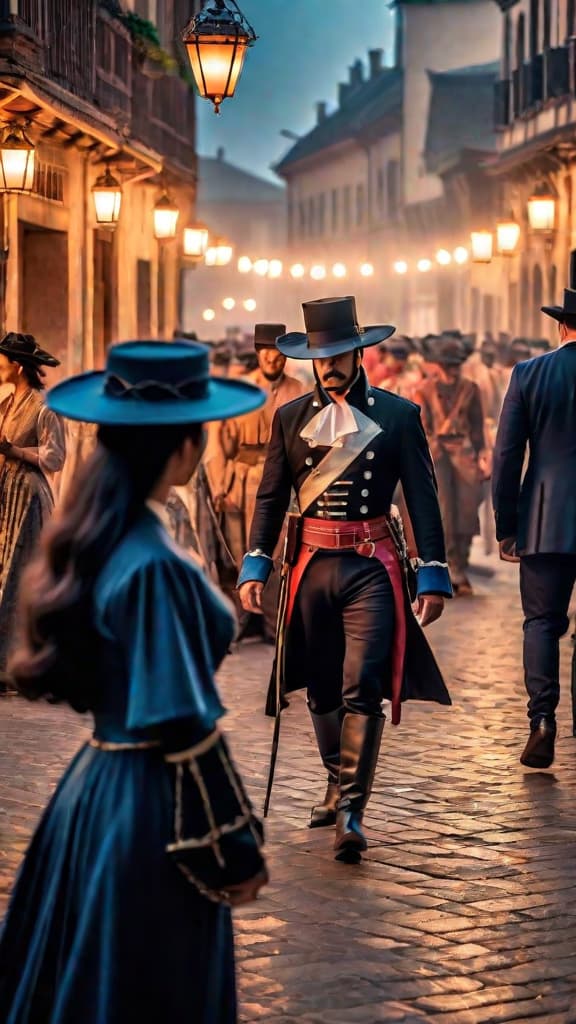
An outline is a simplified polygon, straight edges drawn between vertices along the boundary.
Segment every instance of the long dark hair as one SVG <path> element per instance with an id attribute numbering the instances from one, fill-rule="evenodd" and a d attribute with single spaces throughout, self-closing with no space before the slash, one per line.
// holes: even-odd
<path id="1" fill-rule="evenodd" d="M 189 424 L 176 426 L 99 427 L 97 448 L 75 480 L 60 511 L 44 531 L 38 553 L 24 574 L 21 592 L 22 641 L 8 669 L 22 695 L 32 700 L 45 697 L 52 701 L 66 701 L 79 712 L 92 708 L 98 692 L 98 680 L 91 672 L 98 638 L 94 628 L 93 597 L 95 581 L 105 562 L 139 515 L 143 504 L 160 478 L 170 456 L 190 437 L 196 444 L 201 444 L 202 424 Z"/>
<path id="2" fill-rule="evenodd" d="M 8 356 L 9 361 L 17 364 L 21 366 L 28 385 L 35 390 L 44 390 L 46 373 L 39 364 L 23 359 L 15 358 Z"/>

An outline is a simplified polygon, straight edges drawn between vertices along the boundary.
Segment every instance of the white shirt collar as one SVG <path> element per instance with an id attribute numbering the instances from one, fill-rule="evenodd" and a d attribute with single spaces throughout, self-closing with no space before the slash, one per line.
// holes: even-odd
<path id="1" fill-rule="evenodd" d="M 154 499 L 149 498 L 146 502 L 147 508 L 159 519 L 161 523 L 168 532 L 170 531 L 170 518 L 167 510 L 164 504 Z"/>

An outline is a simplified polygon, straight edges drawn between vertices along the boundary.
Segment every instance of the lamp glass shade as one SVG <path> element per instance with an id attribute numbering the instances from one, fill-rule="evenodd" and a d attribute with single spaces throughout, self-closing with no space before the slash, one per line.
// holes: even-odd
<path id="1" fill-rule="evenodd" d="M 196 35 L 184 39 L 193 75 L 200 95 L 213 103 L 216 113 L 222 101 L 233 96 L 242 70 L 246 54 L 250 41 L 247 36 L 230 33 L 219 35 Z"/>
<path id="2" fill-rule="evenodd" d="M 484 230 L 471 232 L 471 245 L 472 261 L 478 263 L 490 263 L 493 256 L 493 234 L 489 231 Z"/>
<path id="3" fill-rule="evenodd" d="M 183 250 L 186 257 L 199 260 L 203 258 L 208 245 L 209 233 L 208 229 L 204 224 L 198 223 L 184 228 L 183 239 Z"/>
<path id="4" fill-rule="evenodd" d="M 25 134 L 22 128 L 16 125 L 8 125 L 4 130 L 0 146 L 0 191 L 30 194 L 33 189 L 35 170 L 35 147 Z"/>
<path id="5" fill-rule="evenodd" d="M 154 206 L 154 231 L 155 237 L 159 240 L 164 240 L 174 238 L 176 234 L 177 224 L 179 216 L 179 211 L 173 202 L 165 192 Z"/>
<path id="6" fill-rule="evenodd" d="M 538 189 L 528 200 L 527 205 L 528 217 L 531 229 L 538 232 L 553 232 L 555 224 L 555 214 L 556 204 L 555 197 L 542 189 Z"/>
<path id="7" fill-rule="evenodd" d="M 108 167 L 106 172 L 97 178 L 91 190 L 93 199 L 96 221 L 99 226 L 113 228 L 118 223 L 122 200 L 122 189 L 120 184 L 113 176 Z"/>
<path id="8" fill-rule="evenodd" d="M 512 255 L 516 250 L 520 236 L 520 225 L 514 220 L 500 221 L 496 227 L 496 240 L 498 253 L 502 255 Z"/>

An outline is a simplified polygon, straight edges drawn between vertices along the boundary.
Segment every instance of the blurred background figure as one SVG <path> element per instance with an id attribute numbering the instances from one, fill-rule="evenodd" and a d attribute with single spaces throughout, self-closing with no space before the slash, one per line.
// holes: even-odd
<path id="1" fill-rule="evenodd" d="M 469 355 L 469 348 L 462 337 L 457 336 L 456 332 L 447 332 L 427 347 L 427 360 L 436 362 L 437 372 L 426 380 L 419 392 L 423 423 L 428 437 L 438 480 L 440 504 L 446 540 L 447 555 L 454 592 L 459 596 L 472 595 L 472 587 L 467 574 L 472 539 L 479 531 L 478 511 L 482 496 L 482 482 L 488 470 L 481 391 L 475 383 L 463 376 L 462 369 Z"/>
<path id="2" fill-rule="evenodd" d="M 43 405 L 44 367 L 59 365 L 59 361 L 42 349 L 31 335 L 8 333 L 0 343 L 0 385 L 10 386 L 11 391 L 0 405 L 0 693 L 5 695 L 13 691 L 7 671 L 8 656 L 16 641 L 17 627 L 17 596 L 23 570 L 33 553 L 43 526 L 55 506 L 50 479 L 62 469 L 65 457 L 65 440 L 62 420 Z"/>
<path id="3" fill-rule="evenodd" d="M 286 357 L 275 348 L 275 338 L 287 331 L 283 324 L 257 324 L 250 352 L 245 349 L 239 353 L 246 366 L 256 362 L 256 368 L 245 374 L 245 378 L 267 392 L 268 397 L 265 405 L 257 411 L 246 416 L 230 419 L 220 424 L 217 441 L 212 436 L 205 457 L 206 470 L 215 506 L 221 517 L 221 525 L 226 545 L 234 560 L 235 569 L 233 579 L 220 581 L 226 590 L 235 595 L 236 576 L 248 544 L 248 538 L 254 512 L 256 494 L 261 480 L 274 414 L 277 408 L 303 394 L 306 390 L 302 383 L 285 373 Z M 250 616 L 242 612 L 240 637 L 247 635 L 251 627 L 263 630 L 266 639 L 271 641 L 275 638 L 277 582 L 274 574 L 264 596 L 264 616 Z"/>

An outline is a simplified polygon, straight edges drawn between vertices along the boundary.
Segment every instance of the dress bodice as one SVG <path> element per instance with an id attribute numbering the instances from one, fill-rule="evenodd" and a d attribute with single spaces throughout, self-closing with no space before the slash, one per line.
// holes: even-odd
<path id="1" fill-rule="evenodd" d="M 107 561 L 98 579 L 95 590 L 95 622 L 100 641 L 98 652 L 98 677 L 101 681 L 97 703 L 94 708 L 95 732 L 99 739 L 117 742 L 136 741 L 165 725 L 183 720 L 193 721 L 201 731 L 209 731 L 224 712 L 214 682 L 214 675 L 234 636 L 235 621 L 231 606 L 205 576 L 199 566 L 175 545 L 155 514 L 144 508 L 141 516 Z"/>

